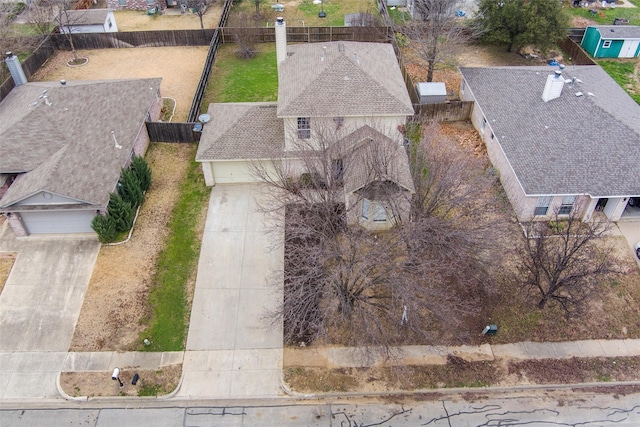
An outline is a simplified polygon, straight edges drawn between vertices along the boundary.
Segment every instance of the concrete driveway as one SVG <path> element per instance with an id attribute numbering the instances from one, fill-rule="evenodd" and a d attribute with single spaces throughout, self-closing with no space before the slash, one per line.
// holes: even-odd
<path id="1" fill-rule="evenodd" d="M 636 261 L 640 268 L 640 261 L 635 255 L 635 246 L 640 240 L 640 220 L 628 220 L 626 221 L 620 221 L 616 223 L 617 226 L 622 235 L 624 236 L 628 243 L 633 257 Z"/>
<path id="2" fill-rule="evenodd" d="M 219 398 L 271 397 L 279 395 L 282 364 L 282 326 L 271 327 L 263 318 L 265 311 L 276 306 L 282 298 L 282 289 L 273 289 L 267 282 L 272 271 L 283 269 L 283 249 L 271 250 L 274 240 L 282 236 L 267 235 L 264 215 L 257 211 L 255 200 L 260 197 L 260 185 L 217 185 L 212 191 L 203 238 L 183 371 L 183 383 L 177 396 Z"/>
<path id="3" fill-rule="evenodd" d="M 17 252 L 17 257 L 0 297 L 0 395 L 4 398 L 49 396 L 49 392 L 55 395 L 55 377 L 69 347 L 100 246 L 95 237 L 32 237 L 17 240 L 5 222 L 0 230 L 0 252 Z M 42 372 L 50 373 L 53 380 L 42 378 Z"/>

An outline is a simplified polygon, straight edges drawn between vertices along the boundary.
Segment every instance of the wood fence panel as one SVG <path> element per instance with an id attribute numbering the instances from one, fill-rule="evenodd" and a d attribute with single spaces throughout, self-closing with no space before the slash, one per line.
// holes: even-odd
<path id="1" fill-rule="evenodd" d="M 177 30 L 155 31 L 118 32 L 110 33 L 79 33 L 73 35 L 73 42 L 76 49 L 93 49 L 116 48 L 145 47 L 186 46 L 208 46 L 215 30 L 211 29 L 204 30 Z M 70 45 L 65 35 L 61 34 L 53 34 L 52 39 L 57 49 L 64 50 L 70 50 Z"/>
<path id="2" fill-rule="evenodd" d="M 200 138 L 201 132 L 193 132 L 194 122 L 146 122 L 146 126 L 149 137 L 152 142 L 194 143 L 198 142 Z"/>
<path id="3" fill-rule="evenodd" d="M 443 122 L 441 121 L 452 121 L 469 120 L 470 118 L 474 102 L 472 101 L 453 101 L 453 102 L 430 104 L 414 105 L 416 112 L 416 118 L 422 120 Z"/>
<path id="4" fill-rule="evenodd" d="M 29 79 L 48 59 L 55 51 L 52 43 L 49 38 L 47 38 L 39 44 L 29 57 L 26 58 L 22 63 L 22 67 L 26 77 Z M 0 86 L 0 101 L 6 97 L 15 86 L 15 83 L 10 75 Z"/>
<path id="5" fill-rule="evenodd" d="M 596 62 L 592 60 L 579 44 L 567 37 L 558 43 L 561 48 L 568 54 L 574 64 L 579 65 L 596 65 Z"/>

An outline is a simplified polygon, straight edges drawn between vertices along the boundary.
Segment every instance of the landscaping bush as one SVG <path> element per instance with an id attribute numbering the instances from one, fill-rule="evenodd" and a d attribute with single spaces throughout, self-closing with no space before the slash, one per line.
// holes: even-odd
<path id="1" fill-rule="evenodd" d="M 135 175 L 139 183 L 141 191 L 144 193 L 149 189 L 151 182 L 151 176 L 152 172 L 144 158 L 140 156 L 135 156 L 132 161 L 131 165 L 131 169 Z"/>
<path id="2" fill-rule="evenodd" d="M 140 181 L 138 179 L 135 172 L 131 169 L 127 169 L 123 168 L 121 172 L 121 177 L 119 183 L 119 188 L 118 192 L 124 201 L 130 203 L 133 208 L 135 209 L 142 204 L 144 196 Z"/>
<path id="3" fill-rule="evenodd" d="M 102 243 L 109 243 L 114 241 L 117 235 L 117 231 L 115 222 L 111 216 L 107 214 L 106 216 L 100 215 L 95 216 L 92 221 L 91 226 L 98 236 L 99 241 Z"/>
<path id="4" fill-rule="evenodd" d="M 130 230 L 133 224 L 133 220 L 135 215 L 135 208 L 130 203 L 126 201 L 119 195 L 115 193 L 111 193 L 108 208 L 108 215 L 114 223 L 117 232 L 124 232 Z"/>

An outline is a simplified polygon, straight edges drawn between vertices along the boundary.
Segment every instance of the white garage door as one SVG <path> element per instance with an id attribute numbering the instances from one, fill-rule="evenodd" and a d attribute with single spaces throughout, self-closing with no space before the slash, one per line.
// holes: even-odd
<path id="1" fill-rule="evenodd" d="M 20 213 L 23 223 L 29 234 L 51 234 L 70 233 L 93 232 L 91 228 L 91 221 L 95 215 L 95 211 L 52 211 L 48 212 L 24 212 Z"/>
<path id="2" fill-rule="evenodd" d="M 216 184 L 232 183 L 247 183 L 256 182 L 259 180 L 251 174 L 249 167 L 250 163 L 246 161 L 229 161 L 227 162 L 212 162 L 212 165 L 214 180 Z"/>

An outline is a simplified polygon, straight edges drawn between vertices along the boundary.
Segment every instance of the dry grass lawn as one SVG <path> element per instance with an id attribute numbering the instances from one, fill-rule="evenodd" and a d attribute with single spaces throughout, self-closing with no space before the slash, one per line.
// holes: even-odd
<path id="1" fill-rule="evenodd" d="M 152 183 L 140 212 L 130 241 L 119 245 L 102 247 L 95 265 L 75 331 L 70 351 L 135 350 L 141 345 L 137 340 L 143 329 L 142 320 L 148 313 L 147 301 L 153 275 L 155 271 L 155 261 L 163 245 L 163 241 L 168 232 L 167 224 L 174 207 L 179 197 L 179 186 L 195 153 L 195 146 L 188 144 L 162 144 L 151 144 L 147 153 L 146 158 L 152 170 Z"/>
<path id="2" fill-rule="evenodd" d="M 167 9 L 163 15 L 159 15 L 149 16 L 145 11 L 125 10 L 119 10 L 114 12 L 118 30 L 123 32 L 132 31 L 184 30 L 195 29 L 201 29 L 199 17 L 193 13 L 188 13 L 182 14 L 178 11 Z M 218 2 L 208 8 L 203 17 L 204 28 L 215 28 L 219 21 L 222 9 L 222 2 Z"/>
<path id="3" fill-rule="evenodd" d="M 13 265 L 15 261 L 16 255 L 15 253 L 0 253 L 0 293 L 1 293 L 11 271 Z"/>
<path id="4" fill-rule="evenodd" d="M 61 51 L 56 52 L 41 69 L 32 76 L 32 81 L 85 80 L 148 78 L 162 77 L 161 91 L 163 96 L 176 99 L 177 103 L 175 115 L 173 121 L 178 122 L 186 120 L 197 85 L 201 75 L 207 53 L 209 47 L 182 47 L 156 47 L 88 50 L 79 50 L 78 55 L 89 59 L 88 64 L 77 67 L 70 67 L 65 63 L 72 58 L 71 52 Z"/>

